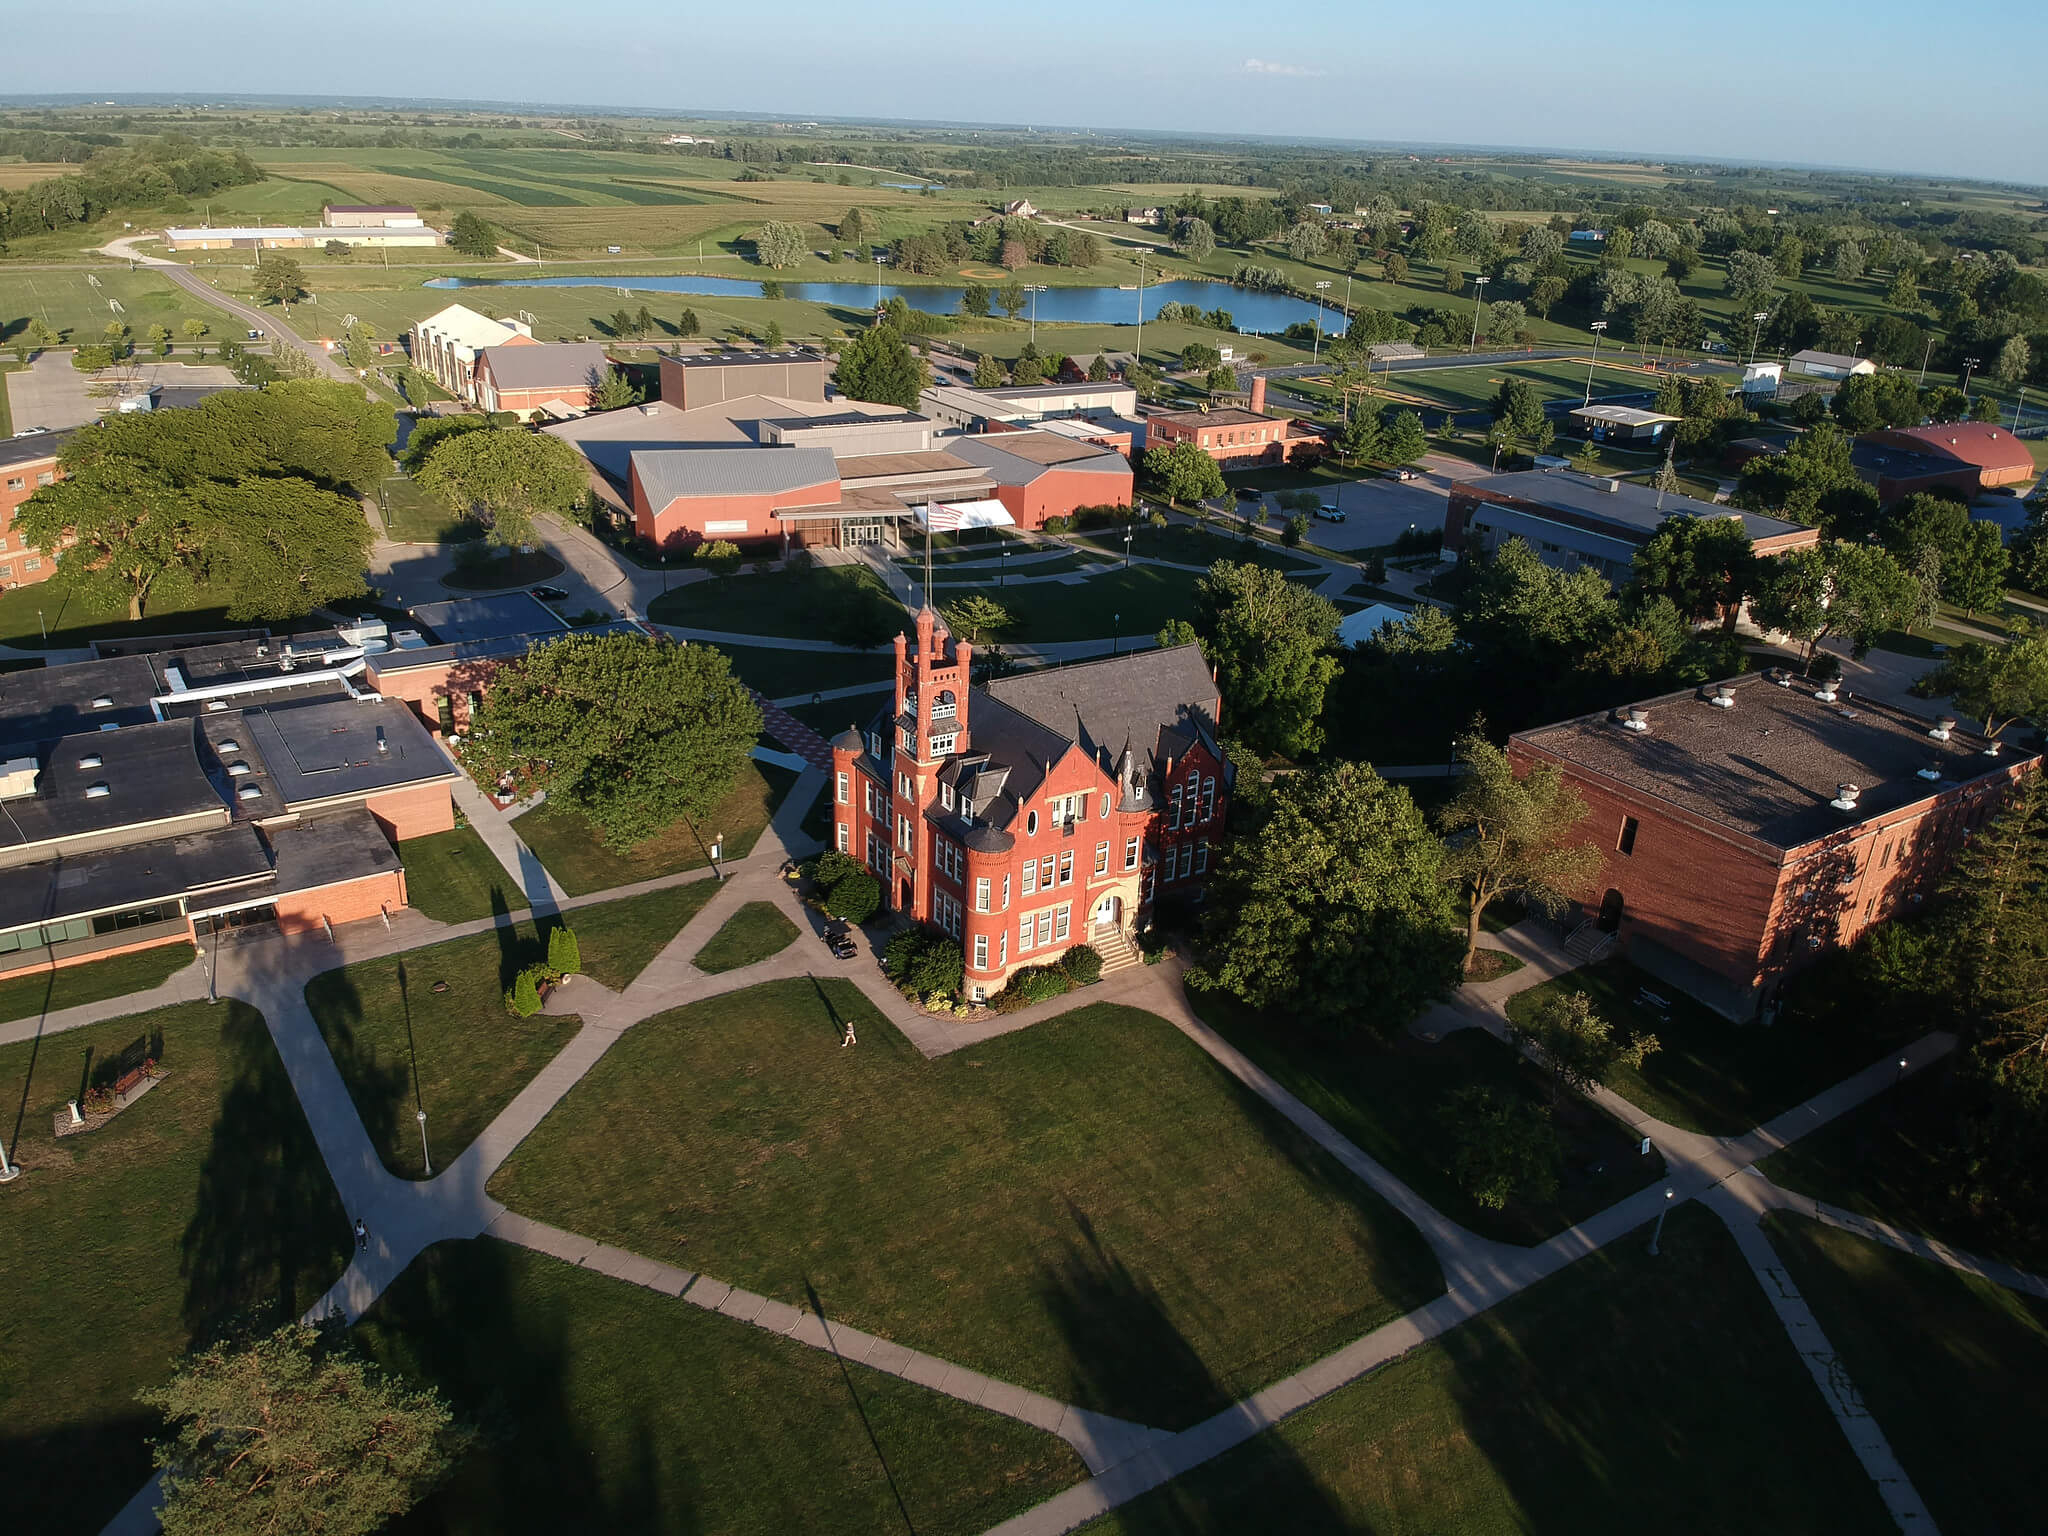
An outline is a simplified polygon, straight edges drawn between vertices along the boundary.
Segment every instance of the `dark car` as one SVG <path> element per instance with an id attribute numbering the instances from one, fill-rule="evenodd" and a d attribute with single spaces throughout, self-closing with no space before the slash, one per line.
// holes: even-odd
<path id="1" fill-rule="evenodd" d="M 530 589 L 530 596 L 545 602 L 557 602 L 566 601 L 570 595 L 565 589 L 550 585 L 540 585 Z"/>
<path id="2" fill-rule="evenodd" d="M 1256 501 L 1260 498 L 1262 493 L 1257 489 L 1247 486 L 1236 487 L 1235 496 L 1240 500 Z"/>

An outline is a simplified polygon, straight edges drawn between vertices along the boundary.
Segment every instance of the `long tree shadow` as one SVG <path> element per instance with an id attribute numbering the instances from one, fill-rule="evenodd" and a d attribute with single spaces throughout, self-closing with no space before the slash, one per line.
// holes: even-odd
<path id="1" fill-rule="evenodd" d="M 348 1240 L 345 1214 L 260 1012 L 232 999 L 221 1006 L 220 1108 L 201 1168 L 196 1205 L 181 1242 L 181 1272 L 185 1278 L 184 1319 L 194 1347 L 242 1330 L 267 1328 L 300 1315 L 346 1266 Z"/>
<path id="2" fill-rule="evenodd" d="M 1153 1288 L 1100 1239 L 1086 1213 L 1068 1203 L 1075 1230 L 1059 1259 L 1043 1268 L 1038 1280 L 1038 1297 L 1066 1341 L 1072 1401 L 1125 1403 L 1129 1416 L 1153 1425 L 1191 1424 L 1230 1405 L 1232 1397 L 1168 1317 Z M 1245 1448 L 1261 1490 L 1262 1524 L 1284 1531 L 1326 1532 L 1368 1529 L 1351 1521 L 1285 1441 L 1268 1432 Z M 1130 1533 L 1239 1533 L 1247 1527 L 1231 1509 L 1219 1507 L 1203 1487 L 1183 1481 L 1167 1485 L 1121 1511 L 1121 1530 Z"/>
<path id="3" fill-rule="evenodd" d="M 575 1363 L 567 1336 L 569 1316 L 540 1290 L 521 1287 L 520 1270 L 544 1262 L 489 1238 L 438 1243 L 421 1254 L 357 1324 L 358 1342 L 385 1365 L 439 1388 L 459 1416 L 477 1426 L 480 1442 L 441 1490 L 387 1529 L 408 1536 L 591 1530 L 675 1533 L 684 1536 L 699 1530 L 693 1475 L 682 1447 L 658 1443 L 643 1419 L 611 1427 L 602 1444 L 579 1418 L 595 1401 L 613 1407 L 601 1384 L 585 1383 L 586 1401 L 571 1403 Z"/>

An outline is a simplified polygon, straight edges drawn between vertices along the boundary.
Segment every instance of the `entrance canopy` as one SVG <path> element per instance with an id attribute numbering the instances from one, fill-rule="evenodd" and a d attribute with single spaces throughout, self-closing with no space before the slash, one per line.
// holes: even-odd
<path id="1" fill-rule="evenodd" d="M 955 532 L 967 529 L 1015 526 L 1013 517 L 1000 501 L 991 498 L 964 502 L 934 503 L 917 508 L 919 523 L 936 532 Z"/>

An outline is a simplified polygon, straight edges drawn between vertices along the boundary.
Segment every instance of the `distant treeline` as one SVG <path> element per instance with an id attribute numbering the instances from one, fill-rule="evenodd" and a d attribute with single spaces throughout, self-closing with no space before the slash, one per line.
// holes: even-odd
<path id="1" fill-rule="evenodd" d="M 168 135 L 151 143 L 129 147 L 97 147 L 78 172 L 40 181 L 14 192 L 0 193 L 0 242 L 92 222 L 120 210 L 184 213 L 190 209 L 190 199 L 262 180 L 264 174 L 245 153 L 210 150 L 181 135 Z"/>

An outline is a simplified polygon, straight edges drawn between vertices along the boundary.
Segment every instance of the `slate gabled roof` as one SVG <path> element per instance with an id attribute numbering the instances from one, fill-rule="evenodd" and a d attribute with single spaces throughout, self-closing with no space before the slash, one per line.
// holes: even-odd
<path id="1" fill-rule="evenodd" d="M 1215 739 L 1219 693 L 1197 646 L 1192 644 L 1015 675 L 990 683 L 985 694 L 1077 744 L 1111 770 L 1127 746 L 1143 761 L 1177 755 L 1194 741 Z M 981 735 L 981 701 L 972 720 L 977 748 L 985 744 Z"/>

